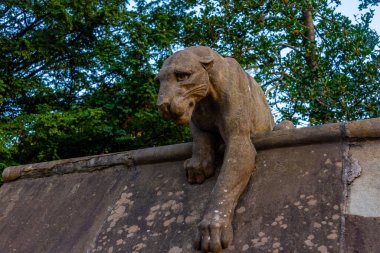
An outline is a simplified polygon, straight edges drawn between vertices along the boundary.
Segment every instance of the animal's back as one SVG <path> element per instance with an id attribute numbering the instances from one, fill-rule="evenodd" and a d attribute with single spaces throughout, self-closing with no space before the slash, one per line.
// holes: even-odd
<path id="1" fill-rule="evenodd" d="M 264 92 L 261 87 L 252 77 L 248 75 L 249 83 L 252 85 L 253 89 L 251 89 L 251 96 L 255 102 L 251 104 L 251 108 L 253 111 L 252 124 L 254 128 L 253 134 L 265 132 L 272 131 L 274 127 L 274 120 L 268 104 L 265 96 Z"/>
<path id="2" fill-rule="evenodd" d="M 271 131 L 273 130 L 275 124 L 274 123 L 273 117 L 268 104 L 264 93 L 261 87 L 240 65 L 234 58 L 230 58 L 226 57 L 225 60 L 229 67 L 230 72 L 230 76 L 240 79 L 239 82 L 234 82 L 240 86 L 236 88 L 243 90 L 242 95 L 236 102 L 241 103 L 247 103 L 241 105 L 247 112 L 247 113 L 251 119 L 251 129 L 252 135 L 259 133 Z M 248 96 L 248 99 L 244 99 L 245 96 Z"/>

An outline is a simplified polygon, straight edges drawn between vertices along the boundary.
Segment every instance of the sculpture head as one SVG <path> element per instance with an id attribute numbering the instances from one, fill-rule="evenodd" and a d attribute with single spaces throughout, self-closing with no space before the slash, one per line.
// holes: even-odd
<path id="1" fill-rule="evenodd" d="M 208 72 L 208 69 L 212 67 L 213 59 L 208 53 L 204 56 L 195 53 L 188 49 L 177 52 L 165 60 L 164 64 L 155 79 L 160 86 L 157 103 L 161 116 L 167 119 L 172 119 L 175 123 L 180 125 L 188 123 L 191 119 L 194 109 L 199 101 L 208 95 L 210 83 Z"/>

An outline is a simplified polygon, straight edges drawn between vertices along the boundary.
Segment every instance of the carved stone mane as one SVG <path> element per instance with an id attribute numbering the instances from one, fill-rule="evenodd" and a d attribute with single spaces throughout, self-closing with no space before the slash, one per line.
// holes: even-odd
<path id="1" fill-rule="evenodd" d="M 237 201 L 244 190 L 255 167 L 256 150 L 251 141 L 251 137 L 258 132 L 271 131 L 275 125 L 264 94 L 261 88 L 255 80 L 247 74 L 233 58 L 224 58 L 210 48 L 198 46 L 190 47 L 175 53 L 166 60 L 156 78 L 160 86 L 157 104 L 161 114 L 164 118 L 172 120 L 178 124 L 185 124 L 189 123 L 193 138 L 193 151 L 192 158 L 186 160 L 184 165 L 188 181 L 192 183 L 201 183 L 206 179 L 214 174 L 215 142 L 221 138 L 226 147 L 223 164 L 216 184 L 210 196 L 209 203 L 202 220 L 199 225 L 199 232 L 196 238 L 196 247 L 204 252 L 219 252 L 230 244 L 233 238 L 232 220 Z"/>

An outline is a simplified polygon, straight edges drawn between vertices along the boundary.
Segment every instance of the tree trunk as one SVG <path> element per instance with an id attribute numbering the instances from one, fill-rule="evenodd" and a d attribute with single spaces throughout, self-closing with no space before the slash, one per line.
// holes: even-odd
<path id="1" fill-rule="evenodd" d="M 313 18 L 313 9 L 314 8 L 310 7 L 302 13 L 302 17 L 303 23 L 305 27 L 305 31 L 303 35 L 303 41 L 305 49 L 305 58 L 307 65 L 311 71 L 310 85 L 314 87 L 312 88 L 317 91 L 317 95 L 313 97 L 311 96 L 310 104 L 312 109 L 309 113 L 309 120 L 312 125 L 316 122 L 321 122 L 326 123 L 331 121 L 329 110 L 327 104 L 323 102 L 323 87 L 319 87 L 320 74 L 318 71 L 318 65 L 316 48 L 315 31 L 314 23 Z"/>
<path id="2" fill-rule="evenodd" d="M 308 65 L 312 71 L 316 70 L 318 66 L 316 59 L 316 55 L 315 36 L 315 30 L 313 20 L 312 10 L 313 9 L 309 8 L 307 10 L 303 12 L 303 21 L 306 28 L 306 31 L 304 37 L 304 44 L 306 49 L 305 56 L 306 61 Z"/>

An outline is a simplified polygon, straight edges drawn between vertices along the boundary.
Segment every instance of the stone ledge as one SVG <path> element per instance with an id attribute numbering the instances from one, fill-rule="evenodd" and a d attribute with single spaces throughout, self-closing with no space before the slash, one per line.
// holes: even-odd
<path id="1" fill-rule="evenodd" d="M 31 178 L 44 177 L 58 174 L 62 174 L 78 172 L 86 172 L 103 169 L 119 165 L 123 165 L 129 168 L 139 165 L 146 164 L 152 164 L 162 162 L 183 160 L 191 156 L 191 151 L 192 143 L 177 144 L 116 153 L 84 157 L 54 161 L 32 164 L 15 166 L 6 168 L 3 173 L 3 180 L 7 182 L 16 180 L 20 178 Z M 253 141 L 257 149 L 261 150 L 281 147 L 305 145 L 316 143 L 334 142 L 338 141 L 373 138 L 380 138 L 380 117 L 373 119 L 363 120 L 346 123 L 336 123 L 310 127 L 275 131 L 253 137 Z"/>
<path id="2" fill-rule="evenodd" d="M 193 239 L 207 204 L 208 199 L 217 179 L 216 175 L 200 185 L 187 184 L 181 156 L 189 156 L 191 152 L 191 143 L 177 145 L 31 165 L 22 177 L 40 177 L 20 180 L 4 184 L 0 189 L 0 253 L 20 252 L 27 253 L 42 252 L 126 252 L 155 253 L 170 252 L 195 253 L 192 247 Z M 232 245 L 222 253 L 251 252 L 259 253 L 276 252 L 380 252 L 378 236 L 380 228 L 379 196 L 380 160 L 380 139 L 376 133 L 378 129 L 361 127 L 366 124 L 373 126 L 373 121 L 365 121 L 365 124 L 332 124 L 339 130 L 333 139 L 323 138 L 324 126 L 313 128 L 319 131 L 311 140 L 293 136 L 294 140 L 271 146 L 261 147 L 263 137 L 256 139 L 256 146 L 260 146 L 256 162 L 256 169 L 238 203 L 236 209 L 233 224 L 235 238 Z M 364 134 L 353 134 L 354 129 L 363 129 Z M 288 131 L 299 134 L 309 129 Z M 92 171 L 99 170 L 88 173 L 68 173 Z M 309 144 L 313 140 L 319 143 Z"/>

